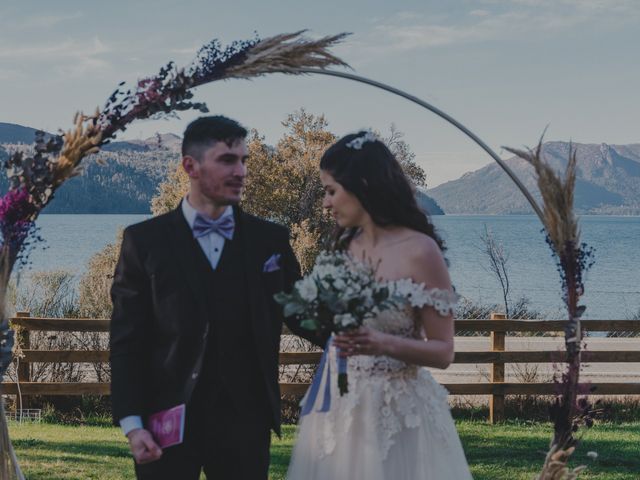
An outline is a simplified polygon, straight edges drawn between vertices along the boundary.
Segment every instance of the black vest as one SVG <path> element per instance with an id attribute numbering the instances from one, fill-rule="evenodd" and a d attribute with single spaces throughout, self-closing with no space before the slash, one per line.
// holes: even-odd
<path id="1" fill-rule="evenodd" d="M 244 260 L 241 239 L 237 228 L 233 240 L 226 240 L 221 257 L 215 270 L 211 268 L 205 254 L 200 258 L 207 263 L 206 276 L 200 280 L 207 285 L 206 291 L 211 293 L 207 299 L 210 314 L 208 342 L 203 363 L 203 369 L 197 390 L 207 397 L 207 403 L 214 401 L 216 396 L 223 391 L 241 411 L 253 410 L 267 403 L 265 380 L 258 362 L 254 336 L 252 331 Z"/>

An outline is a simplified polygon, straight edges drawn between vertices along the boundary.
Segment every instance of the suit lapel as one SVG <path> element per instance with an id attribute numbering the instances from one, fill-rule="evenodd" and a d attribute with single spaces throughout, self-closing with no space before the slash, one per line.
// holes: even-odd
<path id="1" fill-rule="evenodd" d="M 256 244 L 255 239 L 259 238 L 260 232 L 256 231 L 255 222 L 238 207 L 236 205 L 234 212 L 236 223 L 242 242 L 242 252 L 246 276 L 251 323 L 256 340 L 263 338 L 268 338 L 269 332 L 268 312 L 269 312 L 268 306 L 265 301 L 264 290 L 260 273 L 260 261 L 257 257 Z M 269 344 L 267 342 L 257 341 L 258 347 Z"/>
<path id="2" fill-rule="evenodd" d="M 171 213 L 171 220 L 168 235 L 178 264 L 183 274 L 184 279 L 189 287 L 194 292 L 194 297 L 199 304 L 203 312 L 208 312 L 208 307 L 207 300 L 210 296 L 206 293 L 206 282 L 201 280 L 206 277 L 210 268 L 209 263 L 197 240 L 193 236 L 192 231 L 182 213 L 181 205 Z"/>

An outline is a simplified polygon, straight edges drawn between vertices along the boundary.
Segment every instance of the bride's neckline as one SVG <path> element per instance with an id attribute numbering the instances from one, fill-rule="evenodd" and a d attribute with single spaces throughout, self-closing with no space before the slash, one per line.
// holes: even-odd
<path id="1" fill-rule="evenodd" d="M 444 289 L 436 287 L 430 287 L 423 282 L 419 282 L 409 276 L 394 279 L 376 278 L 382 284 L 395 284 L 404 290 L 407 290 L 413 300 L 410 301 L 412 307 L 421 307 L 426 304 L 434 307 L 443 316 L 454 313 L 455 305 L 460 297 L 454 290 Z M 349 260 L 360 265 L 371 266 L 371 264 L 354 256 L 348 251 L 343 251 Z"/>
<path id="2" fill-rule="evenodd" d="M 374 271 L 374 275 L 377 271 L 377 267 L 368 259 L 364 259 L 356 257 L 353 253 L 347 250 L 345 253 L 352 262 L 372 268 Z M 402 280 L 407 280 L 412 282 L 417 285 L 422 285 L 427 288 L 423 282 L 418 282 L 410 276 L 406 276 L 402 277 L 389 279 L 390 278 L 381 278 L 376 275 L 376 280 L 381 283 L 387 283 L 396 282 Z"/>
<path id="3" fill-rule="evenodd" d="M 400 238 L 385 242 L 377 245 L 372 248 L 377 248 L 382 247 L 384 248 L 396 245 L 405 242 L 414 238 L 422 234 L 416 231 L 411 230 L 411 232 Z M 358 239 L 362 234 L 362 229 L 359 229 L 355 234 L 351 240 L 351 242 Z M 365 251 L 363 248 L 363 254 Z"/>
<path id="4" fill-rule="evenodd" d="M 357 254 L 350 249 L 351 245 L 349 245 L 345 251 L 351 259 L 358 261 L 361 264 L 365 264 L 371 266 L 376 272 L 382 261 L 382 256 L 378 257 L 377 261 L 374 262 L 372 257 L 367 257 L 367 250 L 363 248 L 359 254 Z M 421 233 L 413 231 L 412 232 L 401 238 L 376 246 L 385 248 L 401 244 L 414 238 Z M 361 228 L 353 238 L 350 243 L 357 239 L 362 232 Z M 395 281 L 395 280 L 381 279 L 381 281 Z M 412 278 L 410 277 L 402 277 L 397 279 Z"/>

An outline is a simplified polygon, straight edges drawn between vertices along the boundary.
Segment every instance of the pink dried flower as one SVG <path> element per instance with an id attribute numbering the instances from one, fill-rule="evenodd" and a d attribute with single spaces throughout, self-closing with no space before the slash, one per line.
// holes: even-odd
<path id="1" fill-rule="evenodd" d="M 25 187 L 20 187 L 22 188 L 9 190 L 0 200 L 0 230 L 5 244 L 10 244 L 14 247 L 19 247 L 25 239 L 33 223 L 32 218 L 36 210 Z"/>

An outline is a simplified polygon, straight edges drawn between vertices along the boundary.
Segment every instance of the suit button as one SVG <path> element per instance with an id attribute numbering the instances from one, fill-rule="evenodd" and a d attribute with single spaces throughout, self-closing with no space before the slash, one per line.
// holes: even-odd
<path id="1" fill-rule="evenodd" d="M 197 379 L 198 375 L 197 371 L 196 373 L 195 371 L 192 375 L 192 379 L 195 379 L 193 380 Z"/>

